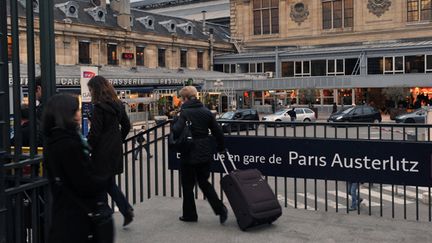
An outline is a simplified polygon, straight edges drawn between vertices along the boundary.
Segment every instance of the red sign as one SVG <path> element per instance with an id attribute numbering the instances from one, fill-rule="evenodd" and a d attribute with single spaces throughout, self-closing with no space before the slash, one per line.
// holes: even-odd
<path id="1" fill-rule="evenodd" d="M 134 59 L 134 54 L 132 53 L 122 53 L 122 58 L 125 59 Z"/>
<path id="2" fill-rule="evenodd" d="M 89 71 L 84 71 L 83 74 L 83 78 L 88 78 L 89 79 L 94 77 L 95 76 L 97 75 L 93 72 Z"/>

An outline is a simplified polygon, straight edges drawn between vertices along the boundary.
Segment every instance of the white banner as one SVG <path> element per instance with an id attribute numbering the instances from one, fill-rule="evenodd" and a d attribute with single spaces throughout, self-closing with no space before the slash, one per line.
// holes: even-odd
<path id="1" fill-rule="evenodd" d="M 80 80 L 81 92 L 82 102 L 91 102 L 91 95 L 90 93 L 87 85 L 89 80 L 95 76 L 98 75 L 98 67 L 83 66 L 80 70 Z"/>

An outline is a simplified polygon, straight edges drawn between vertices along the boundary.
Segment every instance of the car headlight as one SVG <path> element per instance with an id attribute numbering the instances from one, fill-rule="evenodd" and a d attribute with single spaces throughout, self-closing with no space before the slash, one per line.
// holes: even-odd
<path id="1" fill-rule="evenodd" d="M 221 126 L 226 126 L 228 124 L 226 123 L 221 123 Z"/>
<path id="2" fill-rule="evenodd" d="M 343 116 L 339 116 L 335 118 L 335 120 L 339 120 L 343 118 Z"/>

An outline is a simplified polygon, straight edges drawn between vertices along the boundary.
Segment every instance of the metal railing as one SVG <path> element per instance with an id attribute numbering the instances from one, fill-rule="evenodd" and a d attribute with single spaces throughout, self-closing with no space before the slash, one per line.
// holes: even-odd
<path id="1" fill-rule="evenodd" d="M 33 10 L 33 0 L 26 0 L 26 7 L 25 16 L 19 9 L 18 0 L 0 0 L 0 7 L 0 132 L 0 242 L 29 242 L 33 243 L 44 242 L 47 238 L 49 225 L 50 199 L 48 192 L 48 180 L 37 172 L 42 156 L 37 155 L 36 136 L 36 96 L 35 77 L 36 73 L 35 66 L 35 20 Z M 41 71 L 43 102 L 47 101 L 49 97 L 55 93 L 55 70 L 53 4 L 52 0 L 39 1 L 39 25 Z M 30 129 L 29 138 L 29 151 L 23 151 L 23 144 L 21 124 L 21 104 L 20 55 L 20 40 L 25 34 L 27 60 L 29 124 Z M 12 41 L 12 55 L 9 60 L 7 38 L 10 34 Z M 25 31 L 20 24 L 21 17 L 25 17 Z M 10 143 L 11 134 L 14 134 L 13 152 Z M 12 92 L 9 92 L 9 81 L 12 77 Z M 10 124 L 10 117 L 13 113 L 13 125 Z M 11 71 L 7 62 L 11 62 Z M 12 105 L 13 112 L 9 110 Z"/>
<path id="2" fill-rule="evenodd" d="M 6 212 L 7 226 L 6 242 L 45 242 L 48 235 L 48 227 L 50 220 L 50 205 L 49 207 L 50 195 L 48 189 L 48 180 L 38 174 L 40 167 L 42 156 L 36 156 L 30 157 L 29 155 L 21 154 L 19 161 L 15 161 L 10 157 L 10 162 L 3 165 L 6 176 L 6 187 L 5 194 L 7 213 Z"/>
<path id="3" fill-rule="evenodd" d="M 375 181 L 368 181 L 363 183 L 358 191 L 358 197 L 363 199 L 356 211 L 349 211 L 351 198 L 348 188 L 348 182 L 328 179 L 298 178 L 287 177 L 265 176 L 283 206 L 311 210 L 318 210 L 373 215 L 392 218 L 409 219 L 420 221 L 431 221 L 431 187 L 426 187 L 375 183 Z M 174 197 L 182 197 L 180 178 L 178 171 L 168 170 L 168 150 L 169 120 L 148 130 L 139 133 L 127 139 L 124 146 L 125 173 L 117 178 L 127 197 L 135 204 L 155 196 Z M 240 136 L 310 138 L 328 138 L 340 140 L 387 141 L 430 143 L 431 139 L 430 134 L 432 125 L 422 125 L 379 123 L 375 124 L 357 123 L 328 123 L 278 122 L 247 122 L 243 121 L 231 122 L 223 122 L 230 123 L 231 128 L 225 131 L 227 136 Z M 210 180 L 224 200 L 224 196 L 218 181 L 223 177 L 224 173 L 212 173 Z M 136 142 L 140 136 L 145 138 L 145 142 L 141 144 Z M 204 198 L 200 191 L 195 191 L 196 198 Z"/>

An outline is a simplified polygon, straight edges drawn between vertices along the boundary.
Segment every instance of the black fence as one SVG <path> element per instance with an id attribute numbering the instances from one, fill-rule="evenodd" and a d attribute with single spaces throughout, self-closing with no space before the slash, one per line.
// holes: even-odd
<path id="1" fill-rule="evenodd" d="M 312 175 L 301 177 L 279 176 L 266 176 L 266 180 L 270 184 L 282 205 L 293 208 L 373 215 L 390 218 L 408 219 L 420 221 L 431 221 L 431 187 L 410 184 L 396 183 L 386 184 L 381 182 L 380 178 L 361 181 L 357 196 L 362 199 L 355 211 L 350 211 L 351 198 L 347 181 L 343 180 L 326 179 L 326 174 L 314 179 Z M 413 143 L 421 145 L 430 144 L 432 125 L 426 125 L 383 123 L 372 124 L 358 123 L 331 123 L 251 122 L 240 121 L 236 122 L 228 122 L 230 126 L 226 131 L 227 138 L 247 137 L 254 138 L 286 138 L 321 139 L 324 144 L 327 140 L 346 141 L 369 141 L 380 142 L 395 141 L 400 144 Z M 172 197 L 182 197 L 180 176 L 177 170 L 168 169 L 169 154 L 168 149 L 169 122 L 165 122 L 145 131 L 142 131 L 126 140 L 124 149 L 125 173 L 117 179 L 119 183 L 128 197 L 134 204 L 155 196 Z M 225 199 L 219 182 L 224 173 L 214 172 L 211 176 L 211 181 L 223 199 Z M 196 190 L 196 198 L 204 198 L 198 189 Z"/>
<path id="2" fill-rule="evenodd" d="M 48 99 L 55 91 L 55 76 L 54 33 L 53 29 L 54 23 L 52 16 L 54 7 L 52 0 L 39 1 L 39 13 L 36 17 L 33 10 L 34 0 L 25 0 L 26 8 L 24 12 L 19 6 L 19 1 L 13 0 L 0 0 L 0 115 L 0 243 L 8 242 L 30 242 L 34 243 L 45 242 L 48 232 L 50 216 L 50 197 L 48 191 L 48 182 L 43 171 L 41 155 L 37 154 L 36 137 L 37 123 L 36 112 L 36 85 L 35 78 L 36 74 L 35 55 L 35 26 L 41 26 L 38 30 L 40 39 L 40 59 L 43 94 L 42 103 Z M 21 78 L 21 73 L 26 73 L 28 80 L 29 140 L 28 147 L 24 149 L 21 122 L 22 89 Z M 20 70 L 20 41 L 25 36 L 26 42 L 26 54 L 27 71 Z M 22 18 L 25 18 L 26 29 L 22 29 Z M 8 52 L 9 44 L 7 38 L 11 39 L 11 53 Z M 10 81 L 12 81 L 12 86 L 10 91 Z M 38 18 L 39 24 L 34 22 Z M 13 136 L 12 145 L 10 140 Z"/>

